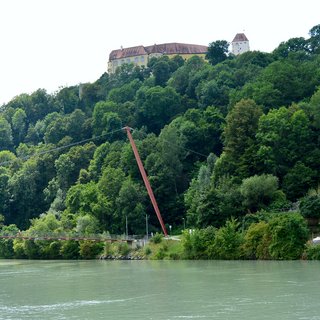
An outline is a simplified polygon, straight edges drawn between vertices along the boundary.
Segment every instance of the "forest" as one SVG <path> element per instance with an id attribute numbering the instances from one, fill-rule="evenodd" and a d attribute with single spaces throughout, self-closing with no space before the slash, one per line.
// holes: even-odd
<path id="1" fill-rule="evenodd" d="M 129 64 L 119 67 L 115 74 L 103 73 L 97 81 L 63 88 L 51 95 L 41 88 L 31 94 L 21 94 L 0 107 L 0 227 L 2 232 L 20 230 L 28 234 L 75 232 L 83 234 L 124 234 L 127 228 L 130 235 L 145 235 L 147 215 L 150 233 L 161 232 L 160 226 L 147 194 L 130 145 L 123 127 L 130 126 L 165 223 L 176 234 L 185 229 L 195 229 L 199 237 L 211 232 L 218 242 L 216 248 L 223 246 L 223 231 L 236 232 L 232 240 L 238 241 L 238 232 L 246 232 L 248 256 L 255 258 L 299 258 L 302 252 L 292 253 L 292 249 L 300 246 L 294 243 L 288 256 L 262 250 L 272 247 L 272 234 L 278 232 L 280 224 L 295 230 L 302 245 L 306 243 L 312 230 L 319 230 L 309 222 L 320 217 L 320 24 L 310 29 L 309 38 L 293 38 L 283 42 L 271 53 L 251 51 L 235 56 L 229 53 L 225 40 L 210 43 L 206 61 L 196 56 L 186 61 L 179 56 L 170 59 L 166 56 L 151 59 L 146 67 L 139 67 Z M 18 240 L 1 240 L 0 257 L 73 257 L 74 244 L 47 244 Z M 201 258 L 190 243 L 190 235 L 186 234 L 188 258 Z M 207 257 L 236 258 L 233 254 L 222 255 L 213 250 Z M 266 241 L 267 245 L 259 249 L 260 241 Z"/>

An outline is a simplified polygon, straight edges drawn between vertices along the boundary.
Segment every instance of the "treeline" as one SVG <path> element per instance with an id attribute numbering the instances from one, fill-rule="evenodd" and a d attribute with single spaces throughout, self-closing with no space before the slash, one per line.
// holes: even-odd
<path id="1" fill-rule="evenodd" d="M 123 235 L 127 222 L 129 234 L 144 234 L 146 215 L 152 232 L 161 230 L 145 190 L 130 146 L 122 129 L 126 124 L 134 129 L 133 134 L 156 196 L 165 223 L 176 231 L 185 225 L 189 228 L 221 227 L 232 217 L 242 222 L 247 215 L 265 212 L 301 211 L 306 217 L 319 217 L 320 134 L 320 24 L 310 30 L 310 39 L 294 38 L 282 43 L 271 53 L 252 51 L 236 57 L 226 52 L 221 40 L 209 45 L 208 62 L 196 56 L 185 62 L 179 55 L 171 59 L 165 56 L 151 59 L 147 67 L 120 66 L 115 74 L 104 74 L 95 83 L 63 88 L 52 96 L 41 89 L 29 95 L 22 94 L 0 108 L 0 213 L 3 217 L 5 226 L 13 225 L 22 230 L 30 229 L 42 219 L 41 229 L 55 230 L 45 218 L 49 214 L 54 216 L 61 230 L 98 233 L 106 231 Z"/>

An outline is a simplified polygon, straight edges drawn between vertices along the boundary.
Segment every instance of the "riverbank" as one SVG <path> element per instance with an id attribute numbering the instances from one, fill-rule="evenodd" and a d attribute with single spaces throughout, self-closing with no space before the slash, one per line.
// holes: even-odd
<path id="1" fill-rule="evenodd" d="M 102 238 L 94 239 L 87 238 L 82 240 L 68 240 L 57 238 L 55 240 L 39 238 L 33 239 L 22 238 L 8 239 L 0 239 L 0 258 L 35 259 L 71 259 L 75 260 L 85 259 L 136 260 L 249 260 L 297 260 L 301 259 L 320 260 L 320 246 L 312 244 L 310 240 L 313 236 L 304 219 L 299 213 L 289 212 L 285 213 L 263 213 L 250 216 L 241 222 L 235 219 L 226 220 L 226 224 L 219 228 L 211 226 L 201 229 L 184 230 L 180 236 L 175 239 L 171 238 L 165 238 L 160 234 L 154 235 L 146 245 L 143 241 L 129 241 L 121 240 L 109 241 Z"/>

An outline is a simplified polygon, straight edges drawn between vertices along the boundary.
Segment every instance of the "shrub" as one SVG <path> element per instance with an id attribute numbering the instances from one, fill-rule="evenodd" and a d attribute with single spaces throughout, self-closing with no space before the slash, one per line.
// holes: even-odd
<path id="1" fill-rule="evenodd" d="M 209 249 L 209 257 L 214 258 L 230 260 L 238 259 L 242 256 L 241 247 L 243 240 L 243 235 L 239 230 L 238 232 L 239 224 L 236 219 L 230 219 L 232 220 L 227 220 L 225 226 L 220 228 L 216 233 L 214 243 Z"/>
<path id="2" fill-rule="evenodd" d="M 320 196 L 318 195 L 308 195 L 301 200 L 299 207 L 300 211 L 302 216 L 306 218 L 320 218 Z"/>
<path id="3" fill-rule="evenodd" d="M 310 260 L 320 260 L 320 244 L 314 245 L 315 244 L 310 244 L 308 245 L 307 245 L 305 253 L 307 259 Z"/>
<path id="4" fill-rule="evenodd" d="M 14 241 L 13 239 L 0 239 L 0 257 L 3 258 L 13 258 L 15 254 L 13 245 Z M 2 215 L 0 213 L 0 225 L 1 233 L 5 235 L 15 234 L 19 231 L 17 227 L 16 226 L 12 224 L 8 226 L 2 226 L 3 219 L 4 219 Z"/>
<path id="5" fill-rule="evenodd" d="M 301 215 L 297 213 L 286 213 L 284 214 L 279 214 L 270 220 L 268 224 L 268 233 L 270 237 L 269 253 L 273 259 L 286 260 L 290 260 L 302 258 L 301 257 L 308 239 L 308 231 L 307 226 L 305 221 Z"/>
<path id="6" fill-rule="evenodd" d="M 41 247 L 41 258 L 50 259 L 55 259 L 60 257 L 60 253 L 61 243 L 60 241 L 42 241 L 46 243 L 42 246 Z"/>
<path id="7" fill-rule="evenodd" d="M 145 254 L 145 255 L 149 256 L 152 252 L 151 248 L 147 246 L 147 248 L 146 246 L 144 252 Z"/>
<path id="8" fill-rule="evenodd" d="M 161 246 L 155 255 L 155 259 L 160 260 L 164 259 L 166 256 L 166 251 L 167 251 L 165 247 L 163 246 Z"/>
<path id="9" fill-rule="evenodd" d="M 162 242 L 163 236 L 162 234 L 158 233 L 157 233 L 149 240 L 155 244 L 158 244 Z"/>
<path id="10" fill-rule="evenodd" d="M 126 242 L 122 242 L 118 244 L 118 250 L 119 254 L 123 256 L 127 256 L 130 252 L 130 249 L 127 243 Z"/>
<path id="11" fill-rule="evenodd" d="M 14 254 L 15 258 L 26 258 L 24 245 L 24 241 L 20 239 L 14 239 L 13 244 Z"/>
<path id="12" fill-rule="evenodd" d="M 270 237 L 268 235 L 268 224 L 263 221 L 251 224 L 246 233 L 244 237 L 244 243 L 243 248 L 245 257 L 251 259 L 269 259 L 270 257 L 268 249 L 270 241 Z"/>
<path id="13" fill-rule="evenodd" d="M 79 258 L 80 254 L 79 253 L 79 244 L 77 241 L 71 240 L 67 240 L 69 241 L 63 241 L 62 245 L 60 249 L 60 254 L 62 258 L 67 259 L 75 259 Z"/>
<path id="14" fill-rule="evenodd" d="M 241 194 L 244 199 L 244 203 L 245 207 L 252 211 L 256 211 L 267 206 L 275 199 L 277 195 L 278 183 L 278 178 L 272 175 L 268 174 L 269 175 L 264 174 L 260 176 L 256 175 L 243 180 L 240 189 Z"/>
<path id="15" fill-rule="evenodd" d="M 14 257 L 13 240 L 11 239 L 0 239 L 0 258 L 6 258 L 4 259 L 12 258 Z"/>
<path id="16" fill-rule="evenodd" d="M 85 259 L 93 259 L 97 257 L 103 250 L 103 243 L 99 242 L 89 241 L 91 240 L 86 240 L 81 242 L 80 243 L 80 250 L 79 252 L 81 257 Z"/>
<path id="17" fill-rule="evenodd" d="M 36 241 L 32 240 L 24 240 L 24 252 L 26 256 L 30 259 L 38 259 L 41 257 L 40 250 L 39 246 L 37 245 Z"/>
<path id="18" fill-rule="evenodd" d="M 169 254 L 169 258 L 172 260 L 179 260 L 180 259 L 180 255 L 176 252 L 173 252 Z"/>
<path id="19" fill-rule="evenodd" d="M 105 256 L 109 256 L 110 254 L 110 256 L 114 255 L 114 251 L 115 251 L 114 247 L 110 242 L 106 242 L 104 246 L 104 254 Z"/>
<path id="20" fill-rule="evenodd" d="M 211 226 L 204 229 L 195 229 L 190 233 L 187 229 L 183 234 L 182 241 L 183 251 L 183 255 L 188 259 L 208 259 L 208 248 L 213 245 L 214 242 L 216 229 Z"/>

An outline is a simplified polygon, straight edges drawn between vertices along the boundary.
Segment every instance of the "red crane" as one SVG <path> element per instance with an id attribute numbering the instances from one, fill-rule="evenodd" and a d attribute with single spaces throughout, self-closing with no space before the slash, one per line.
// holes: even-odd
<path id="1" fill-rule="evenodd" d="M 168 236 L 167 231 L 165 226 L 157 204 L 157 202 L 154 196 L 151 186 L 144 168 L 141 160 L 136 146 L 132 136 L 131 133 L 132 128 L 131 128 L 127 126 L 123 128 L 126 132 L 136 159 L 138 166 L 148 193 L 154 209 L 155 211 L 161 226 L 163 232 L 166 237 Z"/>

